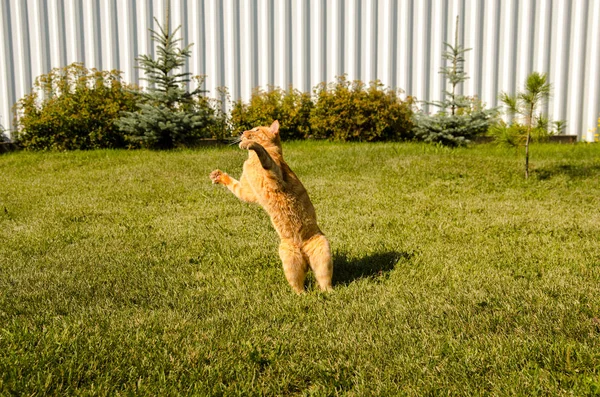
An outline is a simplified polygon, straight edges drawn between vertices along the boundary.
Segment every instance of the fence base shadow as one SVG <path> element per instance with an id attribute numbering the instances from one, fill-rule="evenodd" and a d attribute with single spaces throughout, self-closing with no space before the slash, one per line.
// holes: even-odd
<path id="1" fill-rule="evenodd" d="M 600 175 L 600 165 L 586 165 L 560 164 L 537 168 L 533 170 L 533 174 L 540 180 L 545 180 L 550 179 L 553 177 L 563 175 L 569 178 L 580 178 L 591 177 L 596 175 Z"/>
<path id="2" fill-rule="evenodd" d="M 355 281 L 366 278 L 376 279 L 386 275 L 395 268 L 396 264 L 401 260 L 409 260 L 413 255 L 407 252 L 389 251 L 383 252 L 373 253 L 360 258 L 353 258 L 349 259 L 347 254 L 343 253 L 335 253 L 333 259 L 334 265 L 333 286 L 348 285 Z"/>

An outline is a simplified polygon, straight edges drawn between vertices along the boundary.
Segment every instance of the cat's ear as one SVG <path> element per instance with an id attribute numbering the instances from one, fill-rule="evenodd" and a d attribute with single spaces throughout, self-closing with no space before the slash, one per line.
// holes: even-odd
<path id="1" fill-rule="evenodd" d="M 270 127 L 271 132 L 275 135 L 278 135 L 279 133 L 279 124 L 278 120 L 275 120 Z"/>

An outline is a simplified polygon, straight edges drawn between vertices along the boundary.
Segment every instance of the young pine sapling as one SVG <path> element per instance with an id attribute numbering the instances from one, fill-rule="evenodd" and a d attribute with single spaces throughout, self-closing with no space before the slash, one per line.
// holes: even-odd
<path id="1" fill-rule="evenodd" d="M 532 136 L 532 130 L 536 127 L 535 123 L 539 123 L 540 117 L 536 117 L 535 113 L 538 107 L 542 105 L 549 97 L 551 92 L 551 86 L 547 80 L 547 75 L 539 72 L 533 72 L 527 77 L 524 90 L 519 92 L 513 96 L 503 92 L 500 95 L 500 99 L 507 107 L 509 116 L 513 118 L 517 115 L 523 117 L 526 131 L 525 144 L 525 178 L 529 178 L 529 148 Z"/>

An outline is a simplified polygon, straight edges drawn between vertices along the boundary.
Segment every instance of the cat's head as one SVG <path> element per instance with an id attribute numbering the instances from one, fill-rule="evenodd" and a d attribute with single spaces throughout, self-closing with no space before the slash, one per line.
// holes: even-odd
<path id="1" fill-rule="evenodd" d="M 279 132 L 279 123 L 276 119 L 270 127 L 261 126 L 253 128 L 250 130 L 244 131 L 241 137 L 241 141 L 240 146 L 245 142 L 250 141 L 256 142 L 265 148 L 276 147 L 281 149 L 281 142 Z"/>

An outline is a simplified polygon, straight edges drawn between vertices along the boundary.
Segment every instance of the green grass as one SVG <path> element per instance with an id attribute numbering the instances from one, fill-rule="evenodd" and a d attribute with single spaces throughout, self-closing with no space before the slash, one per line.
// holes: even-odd
<path id="1" fill-rule="evenodd" d="M 524 181 L 522 156 L 512 150 L 485 146 L 453 150 L 417 144 L 341 144 L 308 142 L 285 144 L 286 159 L 307 187 L 335 254 L 335 292 L 323 295 L 309 277 L 307 294 L 296 297 L 285 281 L 277 253 L 278 238 L 262 208 L 240 202 L 221 186 L 212 186 L 207 175 L 216 167 L 238 177 L 246 154 L 235 148 L 164 152 L 134 151 L 101 151 L 66 153 L 14 153 L 0 156 L 0 395 L 410 395 L 600 395 L 600 145 L 533 145 L 532 152 L 533 177 Z"/>

